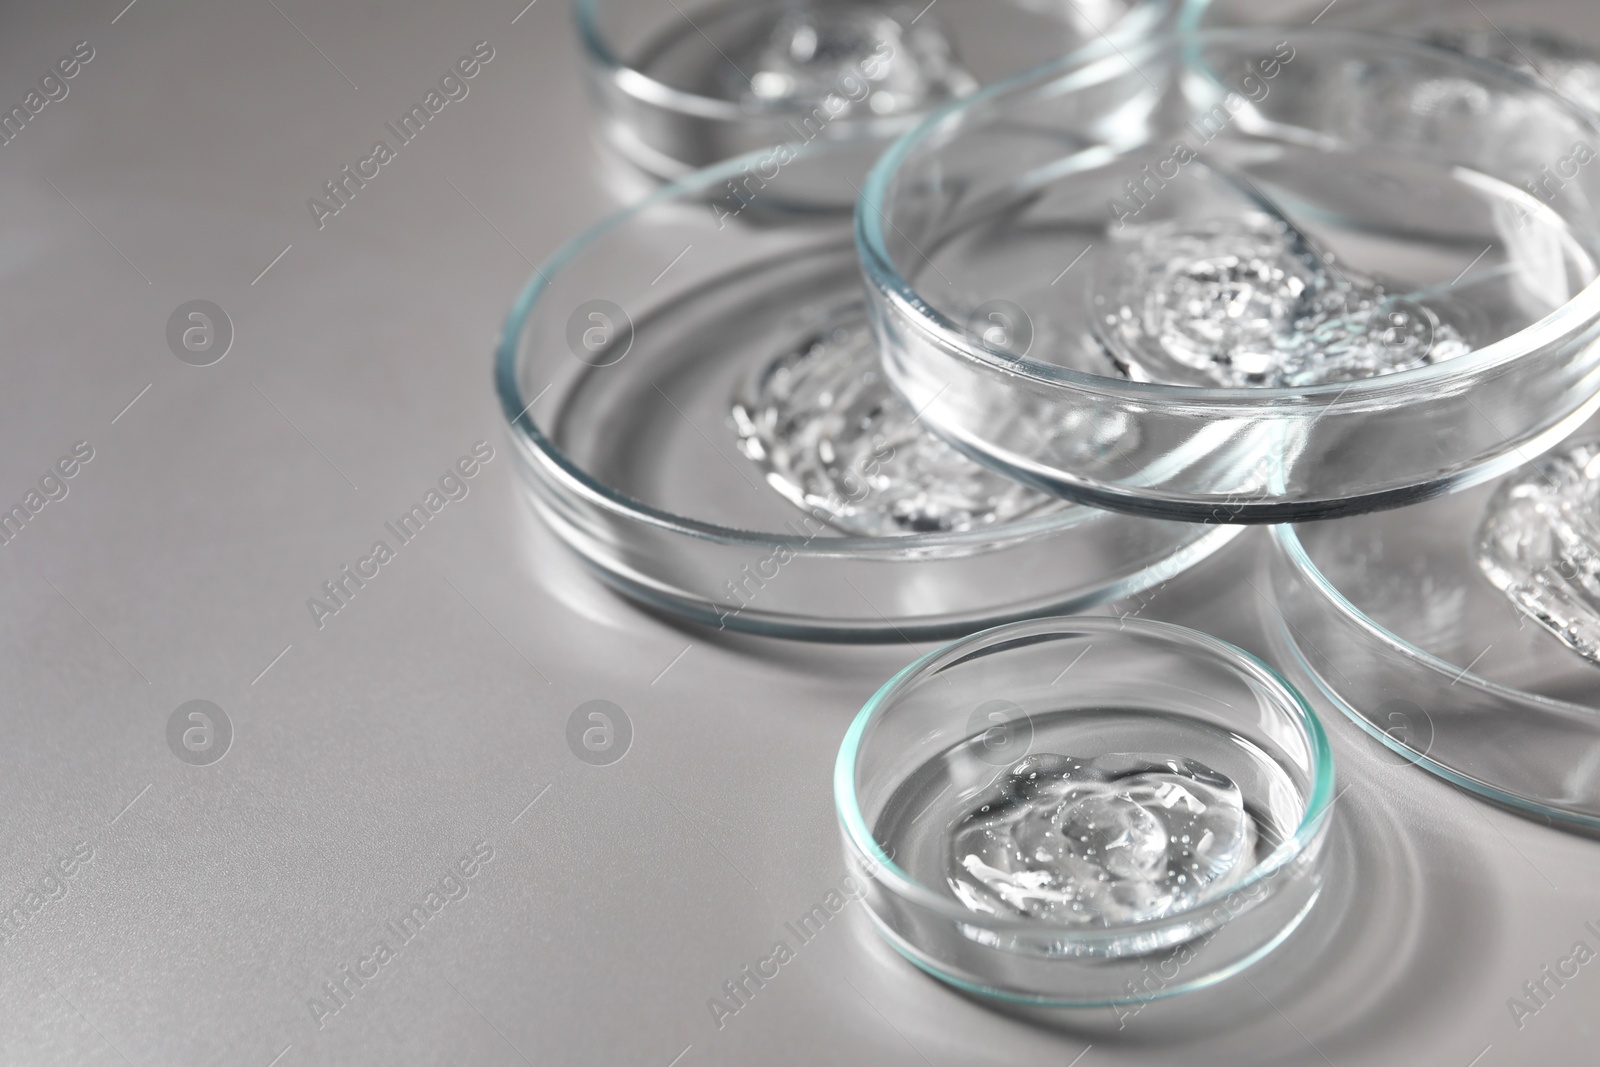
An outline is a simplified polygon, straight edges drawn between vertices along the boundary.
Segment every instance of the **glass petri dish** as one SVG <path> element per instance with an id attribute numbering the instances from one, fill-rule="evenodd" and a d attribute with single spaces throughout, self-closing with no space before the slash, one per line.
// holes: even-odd
<path id="1" fill-rule="evenodd" d="M 937 432 L 996 471 L 1078 501 L 1135 514 L 1237 523 L 1297 521 L 1399 506 L 1489 480 L 1561 440 L 1600 405 L 1600 287 L 1594 284 L 1600 228 L 1600 166 L 1579 166 L 1554 197 L 1531 193 L 1545 168 L 1600 147 L 1600 129 L 1589 114 L 1511 71 L 1411 41 L 1329 28 L 1205 30 L 1096 53 L 988 90 L 932 116 L 888 151 L 868 178 L 858 219 L 859 240 L 888 377 Z M 1028 343 L 986 344 L 973 327 L 1000 306 Z M 1118 425 L 1114 441 L 1089 441 L 1070 427 Z"/>
<path id="2" fill-rule="evenodd" d="M 1272 595 L 1280 613 L 1274 636 L 1285 663 L 1294 663 L 1336 707 L 1403 759 L 1497 804 L 1569 829 L 1600 831 L 1600 665 L 1572 649 L 1600 626 L 1600 615 L 1583 611 L 1583 594 L 1560 598 L 1576 581 L 1542 582 L 1539 576 L 1572 578 L 1600 542 L 1594 531 L 1519 574 L 1505 574 L 1506 561 L 1495 563 L 1498 581 L 1484 568 L 1486 532 L 1538 550 L 1544 526 L 1538 515 L 1516 510 L 1517 487 L 1543 489 L 1558 483 L 1551 466 L 1593 451 L 1600 435 L 1598 420 L 1546 456 L 1492 483 L 1406 509 L 1276 529 L 1277 550 L 1270 561 Z"/>
<path id="3" fill-rule="evenodd" d="M 1180 0 L 1079 0 L 1073 4 L 1039 0 L 942 0 L 936 5 L 896 0 L 720 0 L 696 4 L 667 0 L 578 0 L 575 11 L 591 94 L 602 116 L 603 135 L 621 154 L 653 174 L 671 179 L 740 154 L 784 142 L 851 139 L 881 140 L 898 134 L 933 107 L 1104 38 L 1126 42 L 1174 22 Z"/>
<path id="4" fill-rule="evenodd" d="M 866 161 L 851 144 L 787 148 L 737 159 L 669 187 L 571 242 L 535 273 L 508 316 L 496 355 L 496 383 L 529 498 L 549 525 L 604 579 L 636 600 L 715 626 L 812 639 L 861 641 L 951 637 L 1003 620 L 1073 610 L 1133 592 L 1170 577 L 1227 542 L 1233 528 L 1136 519 L 1067 504 L 1013 483 L 972 463 L 926 432 L 880 378 L 848 213 L 825 207 L 862 176 Z"/>
<path id="5" fill-rule="evenodd" d="M 1284 0 L 1267 10 L 1246 0 L 1198 0 L 1189 4 L 1179 20 L 1186 27 L 1246 26 L 1267 24 L 1304 25 L 1314 20 L 1321 26 L 1379 31 L 1409 37 L 1477 58 L 1507 66 L 1591 112 L 1600 110 L 1600 27 L 1587 0 L 1416 0 L 1402 5 L 1383 0 L 1342 0 L 1330 8 L 1324 0 Z"/>
<path id="6" fill-rule="evenodd" d="M 836 761 L 834 791 L 847 859 L 878 932 L 913 964 L 958 988 L 1008 1000 L 1063 1006 L 1094 1006 L 1152 999 L 1206 986 L 1241 970 L 1277 946 L 1311 910 L 1322 883 L 1322 847 L 1334 794 L 1332 756 L 1321 725 L 1299 694 L 1273 670 L 1234 646 L 1186 628 L 1139 619 L 1042 619 L 999 627 L 938 650 L 904 669 L 867 702 L 849 730 Z"/>

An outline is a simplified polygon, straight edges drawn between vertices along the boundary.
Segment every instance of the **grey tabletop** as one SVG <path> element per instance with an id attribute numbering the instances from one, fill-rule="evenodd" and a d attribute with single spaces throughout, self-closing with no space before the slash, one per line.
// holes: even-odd
<path id="1" fill-rule="evenodd" d="M 491 338 L 533 263 L 640 186 L 594 147 L 563 0 L 412 5 L 96 0 L 0 14 L 0 109 L 26 109 L 0 145 L 4 216 L 0 500 L 29 514 L 0 548 L 5 734 L 0 763 L 0 1061 L 9 1064 L 502 1064 L 1129 1063 L 1532 1064 L 1596 1062 L 1600 968 L 1586 963 L 1600 943 L 1600 844 L 1495 810 L 1396 760 L 1326 706 L 1340 771 L 1332 879 L 1312 919 L 1268 961 L 1213 989 L 1129 1011 L 1006 1013 L 937 985 L 876 940 L 858 906 L 847 907 L 730 1016 L 709 1003 L 844 877 L 830 794 L 830 765 L 848 720 L 877 684 L 923 649 L 825 647 L 715 635 L 645 614 L 603 589 L 529 516 L 518 491 L 488 375 Z M 1203 567 L 1120 609 L 1192 624 L 1264 651 L 1271 614 L 1247 582 L 1269 542 L 1253 530 Z M 494 454 L 429 526 L 330 616 L 306 607 L 474 446 Z M 308 207 L 475 47 L 477 75 L 335 213 Z M 578 760 L 565 739 L 572 711 L 592 698 L 615 702 L 633 725 L 626 756 L 604 767 Z"/>

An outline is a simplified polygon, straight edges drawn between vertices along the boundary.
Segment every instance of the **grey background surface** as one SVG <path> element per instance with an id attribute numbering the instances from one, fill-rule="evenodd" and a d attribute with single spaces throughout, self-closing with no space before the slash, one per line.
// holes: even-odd
<path id="1" fill-rule="evenodd" d="M 11 1064 L 932 1064 L 1282 1063 L 1491 1065 L 1595 1062 L 1600 1053 L 1600 963 L 1587 965 L 1519 1028 L 1506 1001 L 1600 927 L 1600 845 L 1494 810 L 1399 762 L 1329 710 L 1341 781 L 1333 883 L 1310 923 L 1242 979 L 1130 1014 L 1007 1014 L 938 986 L 879 944 L 851 906 L 720 1029 L 706 1003 L 843 877 L 830 796 L 830 766 L 848 719 L 878 684 L 922 649 L 823 647 L 715 636 L 648 616 L 603 590 L 523 511 L 489 381 L 489 344 L 531 265 L 639 187 L 592 145 L 564 0 L 413 5 L 297 0 L 74 2 L 0 14 L 0 105 L 11 108 L 80 40 L 95 56 L 1 153 L 0 502 L 17 502 L 77 440 L 95 456 L 1 553 L 0 905 L 24 911 L 0 941 L 0 1062 Z M 1262 608 L 1247 582 L 1268 542 L 1254 530 L 1205 567 L 1168 585 L 1143 609 L 1265 649 Z M 470 489 L 319 630 L 305 604 L 480 439 L 497 451 Z M 320 230 L 305 204 L 481 40 L 495 53 L 471 87 Z M 204 368 L 180 362 L 165 342 L 168 315 L 193 298 L 220 304 L 237 334 L 225 359 Z M 592 698 L 619 704 L 635 728 L 625 759 L 596 768 L 568 751 L 567 717 Z M 181 762 L 166 741 L 173 710 L 195 698 L 216 702 L 233 724 L 231 749 L 209 767 Z M 418 935 L 402 945 L 387 928 L 484 844 L 493 853 Z M 324 990 L 383 939 L 401 946 L 335 1013 Z M 75 847 L 92 857 L 53 881 Z"/>

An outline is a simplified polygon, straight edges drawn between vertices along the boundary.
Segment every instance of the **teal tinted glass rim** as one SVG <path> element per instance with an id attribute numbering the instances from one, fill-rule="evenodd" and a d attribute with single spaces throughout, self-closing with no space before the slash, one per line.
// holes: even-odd
<path id="1" fill-rule="evenodd" d="M 1118 1005 L 1152 1003 L 1213 986 L 1247 969 L 1271 953 L 1293 934 L 1313 908 L 1320 893 L 1320 888 L 1293 917 L 1267 941 L 1242 957 L 1222 967 L 1201 974 L 1186 982 L 1174 982 L 1155 992 L 1126 996 L 1082 997 L 1064 997 L 1045 994 L 1030 994 L 998 988 L 954 974 L 921 955 L 902 937 L 869 911 L 869 916 L 880 936 L 903 958 L 923 972 L 966 993 L 1020 1006 L 1072 1008 L 1094 1008 Z"/>
<path id="2" fill-rule="evenodd" d="M 753 115 L 734 102 L 674 88 L 633 68 L 612 49 L 600 24 L 599 8 L 606 0 L 573 0 L 573 14 L 580 42 L 592 61 L 607 71 L 631 95 L 662 107 L 705 118 L 729 121 L 748 121 Z M 1130 0 L 1130 10 L 1110 27 L 1097 27 L 1105 40 L 1134 40 L 1169 18 L 1178 19 L 1188 0 Z M 912 111 L 899 116 L 881 116 L 870 123 L 874 129 L 882 130 L 885 123 L 902 123 L 900 130 L 921 117 L 921 112 Z M 796 104 L 791 107 L 780 107 L 764 113 L 776 117 L 789 117 L 810 114 L 813 109 Z"/>
<path id="3" fill-rule="evenodd" d="M 494 379 L 503 414 L 514 437 L 553 465 L 565 481 L 564 488 L 621 518 L 711 542 L 770 550 L 794 546 L 792 535 L 751 531 L 692 519 L 650 506 L 612 489 L 573 463 L 540 429 L 530 411 L 539 398 L 526 399 L 518 380 L 522 333 L 528 319 L 555 276 L 608 233 L 661 204 L 691 200 L 723 182 L 743 176 L 746 169 L 771 158 L 774 148 L 749 152 L 666 185 L 642 201 L 613 214 L 566 242 L 534 271 L 507 315 L 495 348 Z M 1109 517 L 1105 511 L 1069 503 L 1066 507 L 994 527 L 950 533 L 929 533 L 884 537 L 846 536 L 817 538 L 804 547 L 803 554 L 814 557 L 901 558 L 931 549 L 1008 545 L 1053 534 Z M 1103 600 L 1146 588 L 1179 559 L 1188 567 L 1221 547 L 1239 532 L 1238 528 L 1220 524 L 1207 531 L 1197 524 L 1196 535 L 1101 590 Z M 801 155 L 849 154 L 858 146 L 841 141 L 782 147 Z"/>
<path id="4" fill-rule="evenodd" d="M 1600 710 L 1543 696 L 1495 682 L 1457 666 L 1414 645 L 1376 622 L 1353 604 L 1316 566 L 1291 524 L 1272 527 L 1278 547 L 1302 578 L 1338 612 L 1372 637 L 1428 671 L 1452 679 L 1451 684 L 1466 687 L 1503 700 L 1535 705 L 1548 711 L 1588 723 L 1600 731 Z M 1600 829 L 1600 817 L 1576 812 L 1508 791 L 1450 767 L 1397 742 L 1365 718 L 1310 664 L 1284 618 L 1284 635 L 1300 663 L 1324 696 L 1348 719 L 1396 753 L 1450 783 L 1511 809 L 1591 829 Z"/>
<path id="5" fill-rule="evenodd" d="M 508 313 L 495 349 L 495 384 L 503 414 L 513 432 L 559 469 L 571 488 L 599 507 L 646 524 L 714 542 L 774 549 L 793 545 L 793 536 L 753 531 L 703 522 L 653 507 L 612 489 L 576 465 L 541 431 L 530 411 L 539 398 L 526 399 L 517 378 L 523 328 L 553 278 L 606 234 L 662 204 L 691 199 L 728 180 L 744 176 L 745 169 L 771 157 L 774 148 L 744 154 L 664 186 L 639 203 L 616 212 L 564 244 L 533 273 Z M 911 550 L 1003 544 L 1061 530 L 1101 518 L 1105 513 L 1087 507 L 1070 505 L 1064 509 L 1006 524 L 1005 530 L 987 528 L 957 533 L 936 533 L 886 537 L 841 536 L 815 540 L 805 550 L 810 555 L 897 556 Z M 843 142 L 788 147 L 798 154 L 847 153 L 853 146 Z M 1206 539 L 1201 536 L 1178 550 Z"/>
<path id="6" fill-rule="evenodd" d="M 869 698 L 848 729 L 835 761 L 833 786 L 836 812 L 844 835 L 854 850 L 874 865 L 873 878 L 898 895 L 952 921 L 1000 932 L 1036 933 L 1042 930 L 1060 931 L 1064 938 L 1091 941 L 1132 931 L 1160 929 L 1270 877 L 1299 857 L 1323 832 L 1334 797 L 1335 767 L 1331 747 L 1321 722 L 1302 693 L 1278 671 L 1254 655 L 1226 641 L 1187 627 L 1144 619 L 1088 616 L 1038 619 L 991 628 L 932 651 L 902 669 Z M 910 682 L 1000 639 L 1070 632 L 1112 635 L 1131 632 L 1181 645 L 1210 656 L 1279 695 L 1307 746 L 1312 778 L 1302 817 L 1296 829 L 1241 881 L 1206 896 L 1184 910 L 1145 922 L 1093 929 L 981 915 L 912 878 L 883 851 L 867 824 L 855 790 L 855 770 L 865 732 L 874 720 L 890 708 Z"/>
<path id="7" fill-rule="evenodd" d="M 895 266 L 888 252 L 885 226 L 894 227 L 886 212 L 891 186 L 910 156 L 948 125 L 952 127 L 997 99 L 1010 95 L 1060 96 L 1120 75 L 1164 48 L 1190 55 L 1192 68 L 1204 45 L 1214 41 L 1277 41 L 1301 38 L 1358 41 L 1369 47 L 1440 58 L 1483 76 L 1540 94 L 1590 130 L 1600 145 L 1600 115 L 1580 108 L 1512 69 L 1464 56 L 1441 47 L 1380 33 L 1324 27 L 1267 26 L 1205 29 L 1184 28 L 1119 48 L 1106 41 L 941 106 L 888 147 L 865 179 L 855 215 L 856 237 L 864 275 L 905 320 L 963 358 L 1052 386 L 1154 402 L 1283 407 L 1311 399 L 1350 400 L 1352 406 L 1380 397 L 1445 386 L 1519 359 L 1523 354 L 1573 339 L 1600 318 L 1600 275 L 1561 306 L 1514 334 L 1444 362 L 1375 377 L 1303 387 L 1199 387 L 1132 381 L 1091 374 L 1030 358 L 994 352 L 975 342 L 969 331 L 927 303 Z"/>

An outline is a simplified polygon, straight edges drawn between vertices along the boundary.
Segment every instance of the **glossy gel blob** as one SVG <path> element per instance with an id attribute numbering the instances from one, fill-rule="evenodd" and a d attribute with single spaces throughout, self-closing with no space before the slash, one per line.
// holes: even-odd
<path id="1" fill-rule="evenodd" d="M 1091 759 L 1045 754 L 1030 755 L 1012 767 L 951 831 L 948 884 L 953 893 L 974 912 L 1074 925 L 1111 926 L 1140 922 L 1180 911 L 1244 876 L 1254 866 L 1258 832 L 1236 783 L 1193 759 L 1140 753 L 1113 753 Z"/>

